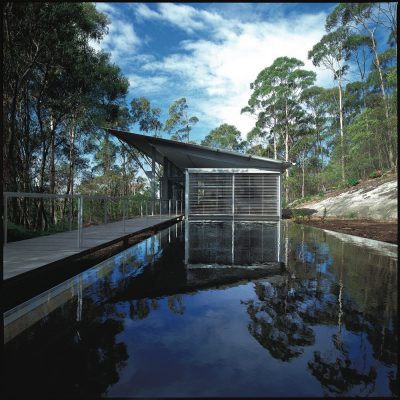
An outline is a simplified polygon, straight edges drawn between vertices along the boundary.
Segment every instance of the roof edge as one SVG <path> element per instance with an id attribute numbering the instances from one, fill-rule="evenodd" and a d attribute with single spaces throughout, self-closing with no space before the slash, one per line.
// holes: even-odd
<path id="1" fill-rule="evenodd" d="M 214 148 L 207 146 L 196 144 L 186 143 L 164 138 L 145 135 L 127 131 L 111 128 L 100 127 L 103 129 L 111 133 L 112 134 L 113 132 L 120 133 L 135 135 L 143 138 L 147 138 L 151 142 L 163 142 L 167 144 L 171 144 L 179 146 L 186 148 L 195 148 L 205 150 L 231 155 L 238 156 L 249 159 L 253 159 L 263 161 L 275 163 L 281 166 L 286 169 L 295 164 L 294 163 L 281 160 L 273 159 L 264 157 L 241 153 L 229 150 Z"/>

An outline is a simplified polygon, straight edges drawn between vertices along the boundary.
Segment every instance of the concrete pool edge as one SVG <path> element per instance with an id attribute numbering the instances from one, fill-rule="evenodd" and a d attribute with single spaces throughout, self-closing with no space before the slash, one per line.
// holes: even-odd
<path id="1" fill-rule="evenodd" d="M 94 263 L 98 263 L 105 260 L 135 244 L 138 243 L 159 231 L 175 224 L 183 219 L 183 216 L 178 216 L 132 233 L 120 237 L 78 253 L 20 274 L 5 280 L 3 278 L 3 313 L 59 283 L 91 267 Z"/>

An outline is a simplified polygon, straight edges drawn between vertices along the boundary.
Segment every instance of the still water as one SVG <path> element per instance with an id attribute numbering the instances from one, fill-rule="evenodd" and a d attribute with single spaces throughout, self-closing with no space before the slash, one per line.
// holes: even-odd
<path id="1" fill-rule="evenodd" d="M 196 222 L 183 222 L 164 230 L 4 314 L 4 392 L 7 397 L 95 397 L 242 396 L 398 396 L 397 246 L 357 238 L 290 223 Z"/>

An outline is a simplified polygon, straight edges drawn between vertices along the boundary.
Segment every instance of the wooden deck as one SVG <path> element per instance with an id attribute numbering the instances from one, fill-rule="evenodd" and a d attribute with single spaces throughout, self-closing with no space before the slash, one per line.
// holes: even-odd
<path id="1" fill-rule="evenodd" d="M 133 219 L 83 228 L 83 238 L 81 247 L 78 248 L 77 232 L 76 230 L 14 242 L 8 243 L 3 247 L 3 280 L 9 279 L 21 274 L 80 253 L 86 253 L 92 249 L 104 246 L 118 239 L 146 229 L 151 228 L 159 224 L 176 219 L 179 215 L 171 216 L 158 216 L 140 217 Z"/>

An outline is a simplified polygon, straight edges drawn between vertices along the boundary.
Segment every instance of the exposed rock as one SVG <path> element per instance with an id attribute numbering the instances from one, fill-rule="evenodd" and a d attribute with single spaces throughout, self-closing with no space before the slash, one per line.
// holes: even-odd
<path id="1" fill-rule="evenodd" d="M 320 201 L 313 202 L 306 205 L 296 207 L 299 209 L 305 208 L 317 210 L 314 216 L 322 217 L 326 208 L 326 217 L 353 218 L 383 220 L 397 220 L 397 180 L 392 180 L 375 187 L 370 186 L 366 186 L 358 188 L 353 188 L 336 196 L 327 198 Z"/>

